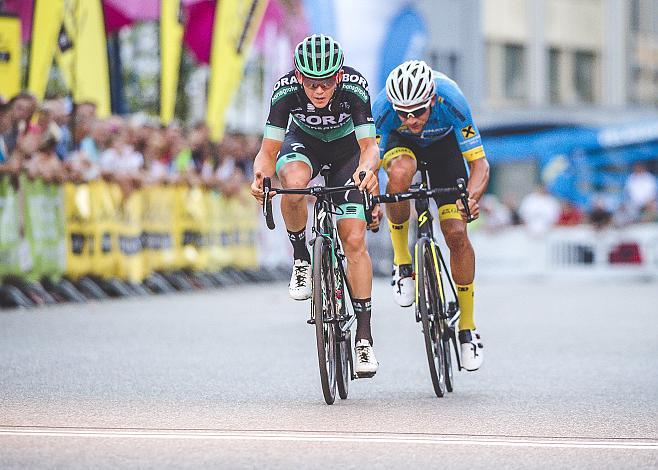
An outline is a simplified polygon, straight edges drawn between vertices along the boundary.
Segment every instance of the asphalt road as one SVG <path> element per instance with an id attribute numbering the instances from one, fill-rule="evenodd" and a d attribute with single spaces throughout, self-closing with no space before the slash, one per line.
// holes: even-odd
<path id="1" fill-rule="evenodd" d="M 443 399 L 434 397 L 425 360 L 421 333 L 411 310 L 395 307 L 385 282 L 378 281 L 374 293 L 374 337 L 380 369 L 375 379 L 352 381 L 349 400 L 324 405 L 318 378 L 313 328 L 306 324 L 308 304 L 289 300 L 285 284 L 260 285 L 191 294 L 62 306 L 28 311 L 0 311 L 0 468 L 328 468 L 396 468 L 412 466 L 458 468 L 658 468 L 658 284 L 488 282 L 477 285 L 476 317 L 485 342 L 485 365 L 479 372 L 456 374 L 456 391 Z"/>

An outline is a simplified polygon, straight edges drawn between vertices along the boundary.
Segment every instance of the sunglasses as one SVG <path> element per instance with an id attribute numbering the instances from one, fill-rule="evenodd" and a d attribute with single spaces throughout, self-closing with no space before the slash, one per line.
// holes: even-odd
<path id="1" fill-rule="evenodd" d="M 396 109 L 397 113 L 401 119 L 419 118 L 427 111 L 431 104 L 429 101 L 427 104 L 419 108 L 412 110 L 406 111 L 408 110 L 402 110 Z"/>
<path id="2" fill-rule="evenodd" d="M 302 81 L 304 86 L 313 90 L 317 89 L 319 86 L 323 90 L 327 90 L 333 87 L 336 83 L 336 76 L 335 76 L 324 79 L 316 80 L 303 77 Z"/>

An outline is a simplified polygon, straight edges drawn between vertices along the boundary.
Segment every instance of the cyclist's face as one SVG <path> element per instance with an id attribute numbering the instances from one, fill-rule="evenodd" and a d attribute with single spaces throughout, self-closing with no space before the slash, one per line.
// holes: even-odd
<path id="1" fill-rule="evenodd" d="M 296 72 L 297 79 L 302 85 L 307 96 L 313 105 L 317 108 L 323 108 L 327 106 L 338 84 L 342 79 L 343 73 L 342 70 L 336 75 L 325 79 L 311 79 L 303 76 L 298 72 Z"/>
<path id="2" fill-rule="evenodd" d="M 403 124 L 407 127 L 412 134 L 417 134 L 421 133 L 429 118 L 432 107 L 434 104 L 436 99 L 434 95 L 431 100 L 425 106 L 408 111 L 395 110 Z"/>

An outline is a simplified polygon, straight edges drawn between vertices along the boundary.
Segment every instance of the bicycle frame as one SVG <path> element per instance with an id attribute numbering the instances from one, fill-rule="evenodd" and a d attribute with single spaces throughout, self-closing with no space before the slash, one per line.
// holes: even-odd
<path id="1" fill-rule="evenodd" d="M 330 194 L 352 190 L 358 190 L 358 186 L 354 184 L 337 187 L 314 186 L 309 188 L 291 189 L 272 188 L 270 178 L 263 178 L 263 212 L 269 229 L 275 228 L 272 212 L 270 193 L 311 195 L 316 197 L 312 230 L 314 235 L 309 244 L 313 246 L 313 253 L 321 253 L 324 248 L 320 249 L 316 244 L 319 240 L 329 245 L 332 273 L 328 273 L 334 281 L 330 288 L 334 290 L 333 295 L 332 308 L 326 310 L 323 304 L 319 310 L 312 304 L 309 324 L 315 324 L 319 358 L 322 361 L 320 338 L 324 337 L 326 333 L 321 333 L 328 324 L 332 326 L 340 350 L 347 348 L 347 365 L 342 370 L 349 374 L 349 380 L 357 378 L 354 372 L 351 351 L 350 330 L 356 319 L 351 303 L 352 297 L 352 290 L 345 272 L 345 257 L 336 227 L 335 214 L 342 209 L 334 204 Z M 321 363 L 320 371 L 326 403 L 332 404 L 335 397 L 328 371 Z M 364 189 L 361 193 L 367 225 L 372 222 L 372 198 Z M 346 384 L 348 377 L 344 375 L 342 381 L 337 383 L 341 398 L 347 398 Z M 323 265 L 315 265 L 324 261 L 313 259 L 313 269 Z M 361 172 L 359 176 L 362 181 L 365 177 L 365 172 Z M 338 361 L 341 368 L 344 362 L 344 358 Z M 316 318 L 320 312 L 324 317 L 320 319 Z M 326 179 L 326 173 L 324 168 L 321 173 Z M 313 296 L 314 302 L 318 301 L 314 292 Z M 335 372 L 331 365 L 329 370 Z M 327 350 L 325 345 L 324 352 L 325 356 Z M 324 295 L 320 301 L 324 302 Z M 347 291 L 348 300 L 345 295 Z"/>
<path id="2" fill-rule="evenodd" d="M 343 283 L 346 288 L 350 302 L 352 298 L 352 291 L 346 275 L 344 264 L 346 258 L 343 252 L 334 217 L 336 213 L 333 209 L 333 204 L 326 196 L 318 195 L 314 205 L 314 224 L 312 230 L 315 236 L 308 242 L 312 246 L 320 236 L 325 239 L 330 243 L 334 268 L 338 268 L 338 273 L 337 280 Z M 342 317 L 339 312 L 334 312 L 337 314 L 336 318 L 330 319 L 324 319 L 324 321 L 346 321 L 341 327 L 343 335 L 349 330 L 356 319 L 356 317 L 352 312 Z M 347 299 L 343 298 L 341 300 L 347 313 L 350 308 Z"/>
<path id="3" fill-rule="evenodd" d="M 418 249 L 420 241 L 427 240 L 431 248 L 432 258 L 437 280 L 439 295 L 443 309 L 439 313 L 441 322 L 445 322 L 453 345 L 459 368 L 461 370 L 461 361 L 455 331 L 455 327 L 460 315 L 457 293 L 450 272 L 434 237 L 433 217 L 429 209 L 429 199 L 433 199 L 438 208 L 438 196 L 448 194 L 457 196 L 460 200 L 466 213 L 467 222 L 473 221 L 468 204 L 468 193 L 465 182 L 462 178 L 457 179 L 455 187 L 443 188 L 431 188 L 428 167 L 422 162 L 418 162 L 418 167 L 421 174 L 421 183 L 413 186 L 406 192 L 373 196 L 373 203 L 393 203 L 414 199 L 418 216 L 417 223 L 417 240 L 414 251 L 415 269 L 418 274 L 420 264 Z M 416 321 L 421 322 L 421 314 L 418 308 L 419 290 L 419 283 L 416 281 Z M 445 296 L 446 292 L 444 287 L 446 280 L 451 290 L 453 301 L 447 301 Z"/>
<path id="4" fill-rule="evenodd" d="M 445 260 L 434 236 L 433 219 L 429 206 L 429 200 L 426 198 L 417 198 L 415 201 L 415 207 L 418 215 L 417 220 L 417 241 L 426 236 L 430 242 L 435 269 L 438 274 L 439 292 L 441 297 L 441 301 L 446 307 L 447 325 L 452 328 L 458 320 L 460 311 L 458 301 L 457 293 L 452 278 L 449 274 Z M 454 307 L 452 307 L 446 302 L 444 286 L 444 275 L 447 280 L 454 299 Z M 424 188 L 429 189 L 429 176 L 427 168 L 421 169 L 421 180 L 420 189 Z M 436 195 L 433 198 L 438 209 L 438 201 Z M 450 311 L 454 309 L 457 314 L 451 316 Z M 416 251 L 414 257 L 417 263 L 418 255 Z M 416 286 L 416 298 L 418 298 L 418 286 Z"/>
<path id="5" fill-rule="evenodd" d="M 426 197 L 414 200 L 418 217 L 417 241 L 424 237 L 429 238 L 435 270 L 437 276 L 438 290 L 443 307 L 442 311 L 438 312 L 441 317 L 440 321 L 444 321 L 449 333 L 457 362 L 458 371 L 462 369 L 460 352 L 457 346 L 456 328 L 461 312 L 455 286 L 442 253 L 434 236 L 433 217 L 429 208 L 429 201 Z M 421 166 L 421 187 L 430 188 L 429 172 L 426 166 Z M 447 301 L 445 293 L 446 280 L 452 294 L 453 301 Z M 463 192 L 460 195 L 464 207 L 468 207 L 467 201 L 468 195 Z M 438 211 L 439 203 L 437 194 L 433 198 Z M 416 263 L 420 262 L 416 251 L 414 258 Z M 416 285 L 416 299 L 418 299 L 418 285 Z M 470 213 L 467 209 L 467 219 L 471 219 Z M 417 320 L 420 321 L 418 311 L 416 311 Z M 458 187 L 462 186 L 458 180 Z"/>

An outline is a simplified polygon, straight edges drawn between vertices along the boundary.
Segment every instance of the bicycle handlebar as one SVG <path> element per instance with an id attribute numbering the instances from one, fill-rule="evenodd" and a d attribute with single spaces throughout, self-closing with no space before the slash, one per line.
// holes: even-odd
<path id="1" fill-rule="evenodd" d="M 272 211 L 271 197 L 270 193 L 274 192 L 277 194 L 296 194 L 318 196 L 322 196 L 339 192 L 359 189 L 357 184 L 336 187 L 314 186 L 307 188 L 292 189 L 274 188 L 271 187 L 271 180 L 268 176 L 263 179 L 263 193 L 264 197 L 263 214 L 266 220 L 267 227 L 272 231 L 275 227 Z M 372 223 L 372 197 L 367 190 L 361 191 L 363 199 L 363 203 L 367 225 Z M 365 179 L 366 171 L 358 173 L 361 180 Z"/>
<path id="2" fill-rule="evenodd" d="M 394 193 L 390 194 L 388 193 L 371 197 L 373 203 L 392 203 L 416 199 L 431 198 L 435 198 L 441 195 L 456 195 L 461 201 L 465 209 L 468 223 L 474 220 L 471 214 L 468 203 L 469 195 L 465 182 L 463 178 L 456 179 L 456 185 L 453 187 L 427 189 L 421 188 L 413 188 L 406 192 Z"/>

